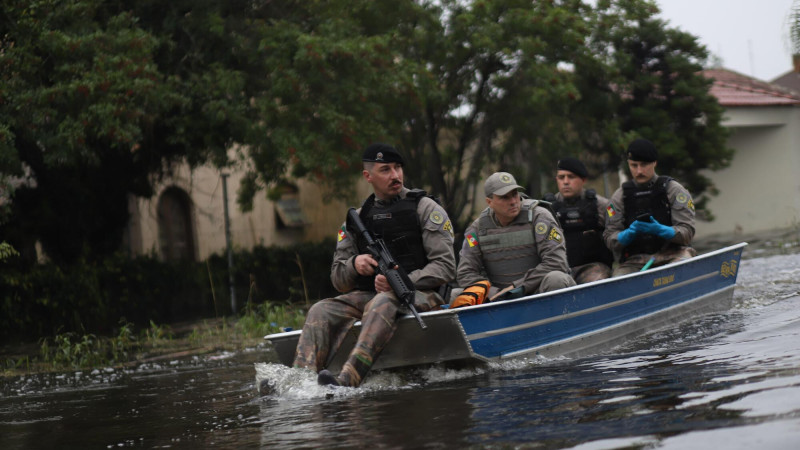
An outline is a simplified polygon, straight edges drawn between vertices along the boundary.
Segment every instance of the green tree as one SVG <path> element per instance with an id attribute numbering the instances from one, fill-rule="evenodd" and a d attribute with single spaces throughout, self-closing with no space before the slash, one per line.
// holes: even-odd
<path id="1" fill-rule="evenodd" d="M 362 149 L 370 142 L 384 140 L 393 141 L 406 118 L 397 108 L 400 99 L 413 99 L 416 63 L 402 58 L 396 49 L 403 36 L 402 25 L 425 19 L 423 10 L 414 2 L 367 1 L 337 1 L 310 2 L 292 6 L 305 12 L 304 17 L 273 21 L 261 28 L 258 53 L 263 62 L 261 92 L 253 97 L 263 125 L 263 143 L 246 148 L 245 160 L 250 166 L 250 171 L 239 197 L 241 203 L 247 207 L 255 192 L 288 175 L 298 177 L 306 176 L 329 187 L 337 194 L 346 194 L 351 190 L 354 176 L 360 173 Z"/>
<path id="2" fill-rule="evenodd" d="M 655 140 L 663 156 L 659 169 L 683 180 L 696 196 L 711 186 L 698 170 L 725 166 L 729 160 L 718 105 L 708 93 L 710 82 L 698 74 L 705 51 L 691 35 L 670 29 L 655 17 L 658 8 L 648 0 L 599 0 L 595 6 L 580 0 L 475 0 L 407 1 L 177 0 L 166 3 L 154 0 L 40 0 L 4 5 L 0 20 L 0 172 L 29 180 L 15 187 L 12 216 L 1 232 L 22 252 L 38 239 L 52 258 L 69 261 L 84 255 L 100 256 L 118 249 L 128 217 L 128 197 L 153 195 L 152 183 L 179 161 L 242 169 L 247 174 L 238 195 L 241 207 L 250 208 L 255 195 L 287 177 L 308 177 L 328 186 L 334 194 L 347 195 L 360 168 L 360 152 L 368 142 L 381 140 L 396 144 L 408 157 L 407 182 L 439 196 L 460 230 L 474 215 L 469 198 L 479 194 L 483 176 L 496 169 L 513 169 L 535 197 L 558 155 L 584 155 L 596 171 L 617 167 L 624 144 L 635 134 Z"/>
<path id="3" fill-rule="evenodd" d="M 789 39 L 791 50 L 793 55 L 800 55 L 800 1 L 795 0 L 793 3 L 787 19 L 787 22 L 789 30 Z"/>
<path id="4" fill-rule="evenodd" d="M 570 63 L 580 53 L 587 30 L 582 15 L 588 8 L 579 1 L 532 2 L 519 0 L 503 0 L 466 2 L 453 0 L 427 5 L 436 21 L 417 29 L 412 39 L 400 42 L 402 54 L 410 61 L 421 61 L 415 78 L 417 94 L 402 107 L 408 121 L 400 139 L 403 149 L 411 155 L 407 177 L 415 184 L 424 185 L 441 198 L 457 228 L 462 229 L 474 216 L 470 200 L 481 189 L 483 176 L 495 169 L 520 169 L 519 160 L 529 161 L 533 167 L 539 162 L 536 152 L 563 138 L 564 116 L 577 97 L 572 74 L 560 66 Z M 524 180 L 527 174 L 517 172 Z M 537 175 L 539 170 L 528 170 Z"/>
<path id="5" fill-rule="evenodd" d="M 653 2 L 641 0 L 604 0 L 598 2 L 596 21 L 591 42 L 594 52 L 610 69 L 609 78 L 603 81 L 613 88 L 612 110 L 613 122 L 619 129 L 618 136 L 609 138 L 601 148 L 586 147 L 591 151 L 605 153 L 612 167 L 623 162 L 622 155 L 627 144 L 633 137 L 644 137 L 654 142 L 659 150 L 658 172 L 670 175 L 680 180 L 695 197 L 697 209 L 703 209 L 709 194 L 716 193 L 710 180 L 699 172 L 704 169 L 718 170 L 729 165 L 734 151 L 726 146 L 728 131 L 721 125 L 723 110 L 710 92 L 712 81 L 701 74 L 702 66 L 709 54 L 693 35 L 669 27 L 655 15 L 660 11 Z"/>
<path id="6" fill-rule="evenodd" d="M 15 190 L 13 218 L 3 229 L 10 239 L 29 249 L 34 240 L 40 240 L 48 254 L 56 260 L 71 261 L 82 255 L 101 256 L 118 249 L 128 217 L 127 196 L 151 196 L 152 182 L 170 171 L 170 164 L 182 160 L 193 166 L 209 162 L 221 167 L 237 165 L 249 172 L 239 197 L 246 210 L 257 191 L 287 176 L 310 176 L 341 190 L 357 172 L 360 150 L 368 141 L 385 135 L 386 112 L 387 99 L 407 91 L 410 77 L 389 49 L 392 25 L 405 9 L 414 12 L 415 3 L 332 2 L 179 0 L 166 3 L 158 1 L 43 0 L 4 6 L 0 19 L 2 83 L 0 90 L 0 169 L 4 174 L 28 175 L 31 181 Z"/>
<path id="7" fill-rule="evenodd" d="M 25 249 L 33 239 L 40 238 L 50 255 L 71 258 L 81 253 L 84 247 L 107 252 L 116 249 L 127 221 L 126 193 L 149 194 L 143 179 L 161 160 L 145 142 L 156 118 L 176 102 L 168 84 L 161 79 L 151 56 L 158 41 L 137 27 L 135 18 L 129 13 L 106 14 L 98 1 L 59 1 L 43 0 L 31 2 L 5 2 L 0 20 L 0 62 L 2 82 L 0 90 L 0 171 L 7 175 L 28 178 L 28 183 L 17 187 L 14 196 L 12 218 L 4 229 L 10 241 L 22 242 Z"/>
<path id="8" fill-rule="evenodd" d="M 437 20 L 404 35 L 412 37 L 394 42 L 408 61 L 420 61 L 415 70 L 416 93 L 400 109 L 408 120 L 400 138 L 404 150 L 411 155 L 407 177 L 414 185 L 426 187 L 441 198 L 459 230 L 477 213 L 471 210 L 470 196 L 481 197 L 481 178 L 496 169 L 512 170 L 526 185 L 530 195 L 538 197 L 559 156 L 582 156 L 594 173 L 617 170 L 625 146 L 637 135 L 653 140 L 661 151 L 660 171 L 680 179 L 697 197 L 701 208 L 706 194 L 714 189 L 699 170 L 721 168 L 729 164 L 733 151 L 725 146 L 726 130 L 721 126 L 722 110 L 709 92 L 711 82 L 700 74 L 706 51 L 693 36 L 670 28 L 655 16 L 659 9 L 649 0 L 600 1 L 593 7 L 586 2 L 569 0 L 538 2 L 507 0 L 450 1 L 427 5 Z"/>

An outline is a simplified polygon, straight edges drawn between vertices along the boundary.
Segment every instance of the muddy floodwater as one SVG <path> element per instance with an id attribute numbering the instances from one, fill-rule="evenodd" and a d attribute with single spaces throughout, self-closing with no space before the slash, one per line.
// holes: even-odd
<path id="1" fill-rule="evenodd" d="M 192 357 L 126 369 L 104 369 L 2 379 L 0 387 L 0 449 L 53 448 L 355 448 L 559 448 L 800 449 L 800 254 L 757 256 L 745 251 L 734 296 L 735 307 L 725 313 L 702 316 L 674 328 L 651 333 L 604 353 L 578 359 L 527 359 L 465 370 L 446 370 L 440 367 L 373 374 L 360 389 L 317 387 L 314 374 L 278 365 L 268 344 L 241 352 Z M 262 397 L 256 392 L 256 377 L 279 379 L 276 393 Z"/>

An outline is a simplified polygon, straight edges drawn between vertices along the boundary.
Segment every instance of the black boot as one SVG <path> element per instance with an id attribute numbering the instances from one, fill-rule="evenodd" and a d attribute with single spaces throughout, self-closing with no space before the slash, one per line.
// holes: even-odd
<path id="1" fill-rule="evenodd" d="M 318 374 L 318 385 L 324 385 L 339 386 L 341 385 L 339 381 L 329 370 L 323 369 Z"/>
<path id="2" fill-rule="evenodd" d="M 276 389 L 274 383 L 267 379 L 264 379 L 259 382 L 258 389 L 259 393 L 263 396 L 266 395 L 270 395 L 274 393 Z"/>

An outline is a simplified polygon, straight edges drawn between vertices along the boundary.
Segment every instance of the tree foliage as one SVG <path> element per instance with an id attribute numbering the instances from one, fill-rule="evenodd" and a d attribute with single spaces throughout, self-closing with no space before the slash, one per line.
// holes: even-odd
<path id="1" fill-rule="evenodd" d="M 680 179 L 698 199 L 701 209 L 713 187 L 700 170 L 726 167 L 733 151 L 725 146 L 727 131 L 721 126 L 722 110 L 709 91 L 712 82 L 700 74 L 707 52 L 692 35 L 668 27 L 657 15 L 655 3 L 641 0 L 601 0 L 593 7 L 584 2 L 567 0 L 539 2 L 500 0 L 464 2 L 438 2 L 442 30 L 433 30 L 427 53 L 413 53 L 414 59 L 426 60 L 424 81 L 432 77 L 436 83 L 417 84 L 425 102 L 415 113 L 403 137 L 403 148 L 413 155 L 412 179 L 424 181 L 442 199 L 461 230 L 475 212 L 467 210 L 469 194 L 480 195 L 481 178 L 496 170 L 509 170 L 526 183 L 530 195 L 537 196 L 551 178 L 557 158 L 568 155 L 584 158 L 594 174 L 619 168 L 623 150 L 633 138 L 643 136 L 655 142 L 660 151 L 659 171 Z"/>
<path id="2" fill-rule="evenodd" d="M 723 109 L 709 92 L 713 81 L 701 75 L 702 65 L 708 55 L 707 50 L 690 34 L 669 27 L 660 19 L 653 16 L 658 11 L 654 5 L 636 0 L 598 1 L 598 26 L 594 41 L 601 46 L 595 53 L 606 58 L 612 68 L 610 82 L 615 88 L 615 124 L 621 136 L 642 136 L 654 142 L 659 150 L 658 172 L 678 179 L 695 197 L 696 204 L 699 209 L 705 208 L 709 193 L 714 193 L 711 181 L 701 173 L 701 169 L 717 170 L 730 164 L 734 151 L 726 146 L 727 130 L 721 125 Z M 617 149 L 608 149 L 608 155 L 612 167 L 616 166 L 627 140 Z"/>
<path id="3" fill-rule="evenodd" d="M 699 170 L 721 168 L 730 161 L 718 105 L 708 93 L 709 82 L 698 73 L 707 53 L 692 36 L 670 28 L 656 16 L 658 8 L 649 0 L 545 0 L 400 1 L 186 0 L 37 0 L 4 5 L 0 20 L 0 172 L 17 177 L 12 210 L 3 232 L 21 253 L 38 239 L 51 257 L 65 261 L 116 251 L 128 219 L 127 196 L 152 196 L 152 186 L 176 161 L 238 168 L 246 173 L 238 198 L 243 209 L 251 208 L 254 196 L 286 178 L 307 177 L 327 185 L 334 194 L 347 196 L 360 167 L 361 149 L 372 140 L 393 143 L 407 155 L 407 182 L 439 196 L 459 230 L 473 217 L 471 198 L 479 193 L 483 177 L 498 169 L 513 171 L 535 197 L 551 174 L 556 159 L 562 155 L 583 156 L 594 173 L 617 168 L 624 145 L 635 135 L 654 140 L 662 153 L 659 170 L 682 179 L 697 197 L 711 187 Z"/>
<path id="4" fill-rule="evenodd" d="M 588 9 L 578 1 L 550 2 L 530 2 L 519 0 L 465 2 L 443 0 L 435 11 L 441 24 L 421 31 L 423 39 L 404 47 L 408 59 L 425 61 L 417 85 L 423 104 L 408 104 L 409 124 L 401 139 L 403 149 L 411 155 L 408 176 L 419 183 L 425 180 L 433 192 L 441 197 L 452 218 L 460 225 L 467 223 L 475 213 L 469 207 L 476 186 L 482 185 L 482 177 L 496 168 L 517 169 L 540 163 L 536 155 L 542 148 L 554 148 L 572 136 L 563 132 L 568 123 L 564 118 L 577 96 L 572 74 L 560 66 L 580 54 L 587 28 L 582 15 Z"/>
<path id="5" fill-rule="evenodd" d="M 789 38 L 791 50 L 793 55 L 800 55 L 800 1 L 794 0 L 791 9 L 787 18 L 787 22 L 789 30 Z"/>
<path id="6" fill-rule="evenodd" d="M 240 165 L 248 174 L 239 198 L 246 209 L 256 191 L 288 175 L 313 176 L 343 189 L 359 152 L 365 142 L 382 134 L 385 99 L 404 87 L 395 81 L 404 73 L 387 49 L 389 37 L 364 27 L 352 27 L 349 22 L 377 25 L 368 2 L 216 1 L 209 0 L 162 2 L 152 1 L 46 0 L 4 6 L 2 20 L 2 86 L 0 108 L 0 162 L 3 173 L 30 179 L 15 191 L 12 220 L 4 227 L 8 236 L 29 249 L 33 240 L 40 240 L 46 252 L 57 260 L 72 261 L 85 254 L 101 256 L 118 249 L 128 217 L 128 195 L 149 196 L 158 177 L 169 173 L 170 163 L 186 160 L 191 166 L 211 162 L 220 167 Z"/>
<path id="7" fill-rule="evenodd" d="M 138 27 L 134 16 L 125 12 L 110 14 L 104 12 L 100 1 L 63 2 L 43 0 L 31 2 L 9 2 L 4 5 L 2 28 L 0 123 L 5 124 L 0 136 L 0 162 L 3 173 L 20 177 L 29 176 L 29 183 L 16 189 L 9 237 L 18 241 L 41 238 L 47 252 L 55 257 L 80 254 L 85 246 L 97 252 L 109 252 L 117 248 L 127 220 L 127 194 L 148 195 L 149 189 L 143 178 L 156 169 L 164 156 L 157 148 L 147 145 L 148 131 L 154 128 L 156 120 L 176 102 L 169 85 L 161 79 L 152 57 L 158 41 Z"/>

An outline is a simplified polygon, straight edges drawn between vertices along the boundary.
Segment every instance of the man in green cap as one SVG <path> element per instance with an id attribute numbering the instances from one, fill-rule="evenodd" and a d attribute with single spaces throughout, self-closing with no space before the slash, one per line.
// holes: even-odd
<path id="1" fill-rule="evenodd" d="M 471 285 L 488 281 L 492 284 L 487 297 L 491 299 L 500 294 L 495 300 L 505 300 L 576 285 L 569 272 L 562 230 L 552 214 L 546 209 L 538 205 L 538 201 L 520 197 L 521 187 L 509 172 L 497 172 L 487 178 L 484 188 L 488 206 L 466 230 L 457 272 L 458 285 L 468 290 Z"/>

